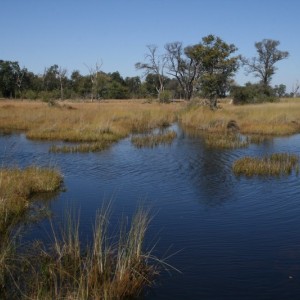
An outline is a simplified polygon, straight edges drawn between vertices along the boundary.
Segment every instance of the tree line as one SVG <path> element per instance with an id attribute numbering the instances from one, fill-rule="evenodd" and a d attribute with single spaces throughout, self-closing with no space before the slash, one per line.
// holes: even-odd
<path id="1" fill-rule="evenodd" d="M 275 65 L 279 61 L 288 57 L 290 53 L 277 49 L 281 42 L 269 39 L 265 39 L 254 44 L 257 53 L 256 57 L 248 58 L 235 54 L 238 49 L 234 44 L 228 44 L 219 37 L 212 35 L 207 35 L 199 43 L 184 47 L 182 42 L 167 43 L 164 48 L 164 53 L 159 53 L 158 47 L 154 45 L 148 45 L 144 61 L 135 64 L 136 69 L 143 71 L 143 82 L 139 76 L 123 78 L 118 71 L 111 73 L 106 73 L 101 70 L 102 64 L 97 63 L 92 66 L 87 66 L 88 74 L 83 76 L 77 69 L 68 76 L 68 70 L 55 64 L 44 70 L 43 74 L 35 74 L 20 66 L 18 62 L 0 60 L 0 96 L 8 98 L 42 99 L 46 100 L 57 99 L 107 99 L 152 98 L 156 97 L 162 101 L 167 101 L 172 98 L 179 98 L 189 100 L 195 96 L 204 97 L 212 109 L 216 107 L 218 98 L 227 96 L 230 92 L 237 103 L 256 101 L 259 95 L 266 99 L 285 94 L 285 85 L 271 87 L 271 80 L 277 69 Z M 260 81 L 254 84 L 248 83 L 242 87 L 237 85 L 233 79 L 239 67 L 244 67 L 248 73 L 253 73 Z"/>

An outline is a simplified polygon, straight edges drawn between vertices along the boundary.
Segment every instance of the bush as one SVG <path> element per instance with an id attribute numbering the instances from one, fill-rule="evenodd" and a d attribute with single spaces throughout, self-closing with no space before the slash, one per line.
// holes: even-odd
<path id="1" fill-rule="evenodd" d="M 267 102 L 275 102 L 279 100 L 279 99 L 276 95 L 275 90 L 268 86 L 266 86 L 259 84 L 254 84 L 248 83 L 244 86 L 236 86 L 232 88 L 231 95 L 233 98 L 233 103 L 236 104 L 251 104 Z"/>
<path id="2" fill-rule="evenodd" d="M 24 94 L 24 99 L 36 100 L 38 97 L 38 92 L 37 92 L 33 90 L 27 90 Z"/>
<path id="3" fill-rule="evenodd" d="M 166 103 L 170 103 L 170 102 L 173 97 L 171 96 L 173 96 L 172 92 L 168 90 L 163 90 L 165 91 L 160 92 L 159 97 L 159 102 Z"/>

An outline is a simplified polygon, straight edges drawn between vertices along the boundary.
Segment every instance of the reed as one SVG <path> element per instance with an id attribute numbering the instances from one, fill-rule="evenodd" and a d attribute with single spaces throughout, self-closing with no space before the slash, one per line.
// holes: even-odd
<path id="1" fill-rule="evenodd" d="M 178 112 L 183 105 L 179 103 L 175 103 L 170 105 L 156 103 L 144 104 L 140 101 L 112 101 L 100 103 L 63 103 L 52 107 L 40 102 L 16 101 L 2 101 L 0 104 L 0 130 L 10 131 L 19 130 L 25 131 L 27 137 L 31 139 L 48 140 L 54 140 L 83 143 L 93 143 L 107 141 L 115 142 L 127 136 L 132 133 L 138 133 L 147 132 L 155 128 L 162 127 L 170 124 L 176 120 Z M 67 109 L 64 107 L 72 107 L 72 109 Z"/>
<path id="2" fill-rule="evenodd" d="M 224 149 L 228 149 L 243 148 L 248 146 L 249 144 L 248 140 L 241 136 L 242 135 L 231 133 L 226 132 L 222 134 L 218 133 L 205 134 L 203 135 L 205 144 L 207 147 Z"/>
<path id="3" fill-rule="evenodd" d="M 138 148 L 147 147 L 152 148 L 162 144 L 165 145 L 170 145 L 176 137 L 177 135 L 175 131 L 168 131 L 168 132 L 161 134 L 150 134 L 142 136 L 135 136 L 131 138 L 131 141 L 134 146 Z"/>
<path id="4" fill-rule="evenodd" d="M 114 243 L 114 238 L 108 234 L 108 226 L 109 220 L 108 209 L 97 215 L 92 243 L 84 248 L 79 239 L 79 220 L 73 216 L 68 216 L 66 225 L 59 234 L 60 238 L 54 233 L 52 248 L 39 244 L 17 259 L 21 262 L 10 269 L 11 282 L 15 283 L 15 288 L 5 292 L 8 299 L 68 299 L 72 300 L 99 299 L 126 299 L 139 296 L 146 286 L 150 286 L 156 275 L 158 275 L 160 262 L 153 257 L 150 252 L 144 251 L 143 242 L 150 219 L 147 211 L 139 210 L 133 218 L 129 230 L 125 230 L 126 226 L 122 227 L 118 242 Z"/>
<path id="5" fill-rule="evenodd" d="M 285 153 L 276 153 L 262 158 L 254 157 L 246 157 L 239 159 L 233 163 L 233 172 L 237 175 L 253 176 L 257 175 L 262 176 L 276 176 L 292 174 L 291 173 L 294 169 L 298 175 L 299 169 L 299 158 L 297 155 Z"/>

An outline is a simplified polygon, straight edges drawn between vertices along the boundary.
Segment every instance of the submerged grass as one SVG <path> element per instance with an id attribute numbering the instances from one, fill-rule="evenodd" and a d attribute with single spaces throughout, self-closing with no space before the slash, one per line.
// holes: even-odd
<path id="1" fill-rule="evenodd" d="M 289 175 L 294 169 L 298 174 L 299 170 L 299 158 L 297 155 L 285 153 L 277 153 L 266 156 L 262 158 L 252 157 L 246 157 L 236 160 L 233 165 L 233 170 L 236 175 L 255 176 L 253 175 L 268 176 L 272 176 Z"/>
<path id="2" fill-rule="evenodd" d="M 92 243 L 84 248 L 79 239 L 79 222 L 73 217 L 68 216 L 67 223 L 59 234 L 60 238 L 54 232 L 53 244 L 50 248 L 40 244 L 29 250 L 26 255 L 18 256 L 13 267 L 8 265 L 9 270 L 6 274 L 7 285 L 3 285 L 1 299 L 68 299 L 72 300 L 99 299 L 126 299 L 139 296 L 146 286 L 150 286 L 159 271 L 160 261 L 155 259 L 151 253 L 143 250 L 144 237 L 150 220 L 148 212 L 140 209 L 133 218 L 128 231 L 124 225 L 117 243 L 112 242 L 114 238 L 108 234 L 109 215 L 107 210 L 97 215 Z"/>
<path id="3" fill-rule="evenodd" d="M 165 145 L 170 145 L 176 137 L 177 135 L 175 131 L 168 131 L 168 132 L 160 134 L 150 134 L 142 136 L 138 136 L 132 137 L 131 141 L 134 146 L 138 148 L 147 147 L 148 147 L 152 148 L 162 144 Z"/>

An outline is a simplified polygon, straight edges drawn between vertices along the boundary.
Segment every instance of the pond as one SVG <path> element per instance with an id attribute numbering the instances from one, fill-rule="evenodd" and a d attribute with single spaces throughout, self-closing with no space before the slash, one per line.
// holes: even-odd
<path id="1" fill-rule="evenodd" d="M 160 258 L 167 258 L 167 262 L 181 271 L 162 272 L 155 286 L 146 294 L 145 299 L 300 299 L 300 186 L 299 177 L 295 174 L 279 178 L 255 178 L 236 177 L 232 172 L 231 168 L 233 161 L 245 155 L 260 156 L 276 152 L 288 152 L 300 155 L 300 135 L 282 138 L 276 138 L 259 145 L 251 145 L 247 148 L 230 150 L 207 149 L 200 137 L 190 135 L 174 125 L 178 134 L 176 140 L 169 146 L 161 146 L 151 149 L 147 148 L 137 149 L 132 146 L 129 138 L 125 139 L 103 152 L 83 154 L 49 154 L 48 149 L 54 143 L 27 140 L 24 134 L 0 135 L 0 160 L 2 165 L 13 165 L 24 166 L 34 164 L 42 166 L 55 166 L 63 172 L 66 191 L 61 193 L 48 202 L 52 212 L 55 226 L 63 218 L 65 209 L 80 210 L 81 237 L 83 240 L 91 238 L 95 214 L 102 206 L 104 202 L 111 202 L 112 210 L 111 223 L 116 229 L 122 216 L 131 216 L 140 202 L 151 209 L 152 219 L 147 235 L 146 246 L 151 247 L 155 245 L 153 254 Z M 24 237 L 28 240 L 39 239 L 46 240 L 50 227 L 47 219 L 29 227 Z"/>

